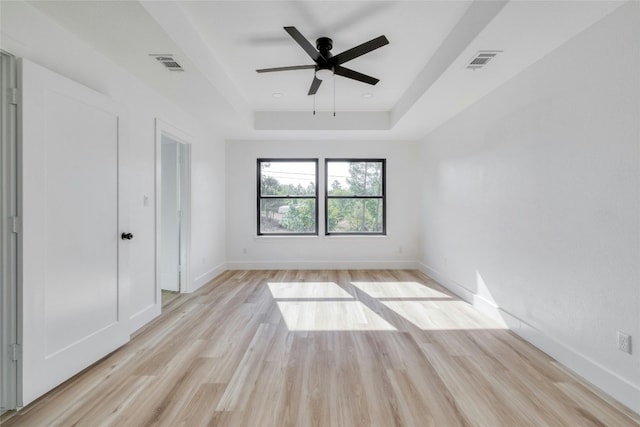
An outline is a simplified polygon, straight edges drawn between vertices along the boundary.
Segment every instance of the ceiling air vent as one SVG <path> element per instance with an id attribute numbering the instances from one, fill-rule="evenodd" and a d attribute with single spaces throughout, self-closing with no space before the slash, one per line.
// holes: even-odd
<path id="1" fill-rule="evenodd" d="M 478 51 L 468 63 L 467 61 L 466 67 L 467 69 L 476 70 L 482 68 L 490 61 L 503 51 L 492 50 L 494 51 L 484 50 L 482 51 Z"/>
<path id="2" fill-rule="evenodd" d="M 175 60 L 172 55 L 168 54 L 149 54 L 162 64 L 170 71 L 185 71 Z"/>

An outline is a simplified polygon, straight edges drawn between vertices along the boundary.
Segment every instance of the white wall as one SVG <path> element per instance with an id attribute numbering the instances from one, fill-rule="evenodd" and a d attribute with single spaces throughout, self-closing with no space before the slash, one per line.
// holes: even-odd
<path id="1" fill-rule="evenodd" d="M 126 133 L 129 137 L 120 145 L 126 163 L 121 165 L 121 175 L 125 182 L 126 194 L 121 194 L 121 202 L 130 205 L 128 222 L 134 235 L 131 245 L 130 311 L 133 331 L 150 319 L 156 299 L 154 279 L 154 218 L 155 118 L 159 118 L 191 136 L 192 150 L 192 243 L 191 252 L 192 260 L 191 273 L 194 280 L 191 291 L 205 283 L 219 271 L 225 260 L 225 209 L 220 201 L 224 199 L 224 144 L 206 122 L 198 119 L 153 91 L 149 87 L 44 15 L 24 2 L 2 2 L 1 48 L 17 56 L 26 58 L 106 95 L 123 105 L 127 111 Z M 148 197 L 148 205 L 144 205 L 144 197 Z"/>
<path id="2" fill-rule="evenodd" d="M 617 330 L 626 331 L 640 343 L 640 81 L 640 2 L 631 2 L 582 33 L 426 137 L 421 143 L 420 162 L 423 208 L 422 227 L 422 268 L 458 293 L 484 307 L 498 306 L 499 312 L 517 332 L 636 411 L 640 413 L 640 347 L 631 356 L 617 350 Z"/>
<path id="3" fill-rule="evenodd" d="M 309 141 L 299 140 L 295 141 L 229 141 L 226 148 L 227 170 L 227 264 L 230 268 L 417 268 L 419 230 L 418 229 L 417 171 L 416 167 L 417 145 L 411 142 L 377 142 Z M 324 223 L 324 158 L 342 158 L 346 157 L 367 158 L 386 158 L 387 220 L 387 236 L 324 236 L 323 225 L 319 236 L 257 236 L 256 187 L 256 159 L 261 157 L 278 158 L 318 158 L 320 171 L 319 181 L 319 223 Z"/>
<path id="4" fill-rule="evenodd" d="M 192 145 L 191 162 L 191 190 L 192 194 L 191 205 L 191 291 L 198 289 L 226 269 L 226 215 L 224 202 L 225 198 L 225 144 L 221 139 L 215 138 L 208 132 L 206 144 L 198 140 Z"/>

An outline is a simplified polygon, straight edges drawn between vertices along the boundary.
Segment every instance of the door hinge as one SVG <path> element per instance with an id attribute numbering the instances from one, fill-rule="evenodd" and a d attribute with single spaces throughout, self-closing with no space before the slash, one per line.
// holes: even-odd
<path id="1" fill-rule="evenodd" d="M 12 343 L 14 344 L 11 344 L 11 353 L 12 361 L 18 361 L 20 356 L 20 345 L 16 343 Z"/>
<path id="2" fill-rule="evenodd" d="M 18 105 L 19 101 L 19 89 L 17 88 L 9 88 L 8 91 L 9 104 Z"/>
<path id="3" fill-rule="evenodd" d="M 22 227 L 21 218 L 17 216 L 13 216 L 9 218 L 11 222 L 10 227 L 13 233 L 19 233 L 22 231 Z"/>
<path id="4" fill-rule="evenodd" d="M 10 227 L 13 233 L 19 233 L 22 231 L 22 227 L 21 218 L 17 216 L 11 216 L 10 219 Z"/>

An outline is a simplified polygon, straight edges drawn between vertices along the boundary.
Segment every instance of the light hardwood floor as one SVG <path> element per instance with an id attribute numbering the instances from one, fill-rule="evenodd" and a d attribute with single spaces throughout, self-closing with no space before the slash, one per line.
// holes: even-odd
<path id="1" fill-rule="evenodd" d="M 126 345 L 16 414 L 4 414 L 2 426 L 195 426 L 199 425 L 264 427 L 305 426 L 572 426 L 639 426 L 636 415 L 599 396 L 547 356 L 502 327 L 501 323 L 485 317 L 419 272 L 386 270 L 380 271 L 229 271 L 195 293 L 167 300 L 162 316 L 138 332 Z"/>

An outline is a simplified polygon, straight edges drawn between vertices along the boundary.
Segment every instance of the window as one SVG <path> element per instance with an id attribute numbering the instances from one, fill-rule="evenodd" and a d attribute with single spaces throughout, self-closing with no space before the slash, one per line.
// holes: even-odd
<path id="1" fill-rule="evenodd" d="M 325 206 L 325 226 L 326 234 L 373 234 L 386 235 L 385 159 L 325 159 L 325 166 L 326 179 L 325 184 L 326 191 Z"/>
<path id="2" fill-rule="evenodd" d="M 257 235 L 318 235 L 317 221 L 318 217 L 317 201 L 318 159 L 257 159 Z"/>

